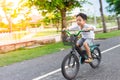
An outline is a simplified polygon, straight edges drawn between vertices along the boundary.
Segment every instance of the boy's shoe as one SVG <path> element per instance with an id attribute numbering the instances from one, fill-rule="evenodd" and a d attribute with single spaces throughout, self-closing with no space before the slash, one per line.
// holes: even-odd
<path id="1" fill-rule="evenodd" d="M 91 58 L 89 58 L 85 60 L 85 63 L 90 63 L 94 60 Z"/>

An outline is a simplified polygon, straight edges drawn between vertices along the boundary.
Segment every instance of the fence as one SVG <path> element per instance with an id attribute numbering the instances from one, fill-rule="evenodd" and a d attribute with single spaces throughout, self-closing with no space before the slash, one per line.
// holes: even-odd
<path id="1" fill-rule="evenodd" d="M 7 33 L 1 33 L 0 36 L 0 45 L 3 44 L 1 45 L 6 44 L 7 44 L 15 42 L 20 42 L 21 38 L 27 34 L 27 32 L 14 32 L 10 33 L 6 32 Z"/>
<path id="2" fill-rule="evenodd" d="M 27 38 L 29 39 L 24 38 L 24 39 L 22 38 L 26 35 L 30 33 L 27 32 L 15 32 L 11 33 L 1 33 L 0 36 L 0 53 L 6 52 L 17 49 L 23 47 L 33 45 L 37 43 L 40 44 L 48 43 L 49 42 L 51 43 L 54 42 L 62 40 L 60 39 L 60 35 L 56 35 L 46 36 L 38 38 L 33 38 L 35 39 L 31 38 Z M 117 30 L 117 27 L 112 27 L 114 28 L 109 28 L 106 30 L 110 31 Z M 94 32 L 99 33 L 97 32 L 101 32 L 104 30 L 100 29 L 98 29 Z"/>

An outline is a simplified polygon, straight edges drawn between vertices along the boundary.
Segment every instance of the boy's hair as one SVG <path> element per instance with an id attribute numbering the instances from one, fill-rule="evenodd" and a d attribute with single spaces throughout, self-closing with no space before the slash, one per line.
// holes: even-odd
<path id="1" fill-rule="evenodd" d="M 87 20 L 87 15 L 83 13 L 80 13 L 75 16 L 77 17 L 79 16 L 82 17 L 83 20 Z"/>

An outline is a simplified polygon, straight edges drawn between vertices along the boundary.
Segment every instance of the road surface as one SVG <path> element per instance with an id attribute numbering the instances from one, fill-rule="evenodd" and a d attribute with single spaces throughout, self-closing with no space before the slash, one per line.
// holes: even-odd
<path id="1" fill-rule="evenodd" d="M 16 63 L 8 66 L 0 67 L 0 80 L 67 80 L 62 76 L 60 68 L 62 61 L 64 57 L 69 51 L 69 48 L 68 50 L 64 50 L 53 54 L 42 56 L 44 57 L 39 57 L 31 60 L 27 60 L 22 62 Z M 112 38 L 103 40 L 96 40 L 96 43 L 100 43 L 100 47 L 102 54 L 102 60 L 100 65 L 99 68 L 95 69 L 92 69 L 88 64 L 80 65 L 80 69 L 76 79 L 74 80 L 120 80 L 120 46 L 120 37 L 116 37 Z"/>

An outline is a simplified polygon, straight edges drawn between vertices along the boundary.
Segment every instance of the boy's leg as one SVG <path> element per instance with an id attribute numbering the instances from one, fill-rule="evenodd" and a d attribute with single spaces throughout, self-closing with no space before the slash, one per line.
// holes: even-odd
<path id="1" fill-rule="evenodd" d="M 88 57 L 92 58 L 91 57 L 91 54 L 89 46 L 87 42 L 83 42 L 85 43 L 83 44 L 86 51 L 88 55 Z"/>
<path id="2" fill-rule="evenodd" d="M 79 39 L 76 43 L 76 49 L 79 54 L 81 53 L 81 47 L 83 44 L 85 40 L 83 38 Z"/>
<path id="3" fill-rule="evenodd" d="M 87 62 L 92 62 L 93 59 L 92 58 L 90 49 L 89 44 L 90 43 L 86 41 L 88 40 L 86 40 L 83 45 L 84 45 L 84 47 L 86 50 L 88 57 L 88 59 L 84 61 Z"/>
<path id="4" fill-rule="evenodd" d="M 79 54 L 81 53 L 81 49 L 80 44 L 76 43 L 76 49 Z"/>

